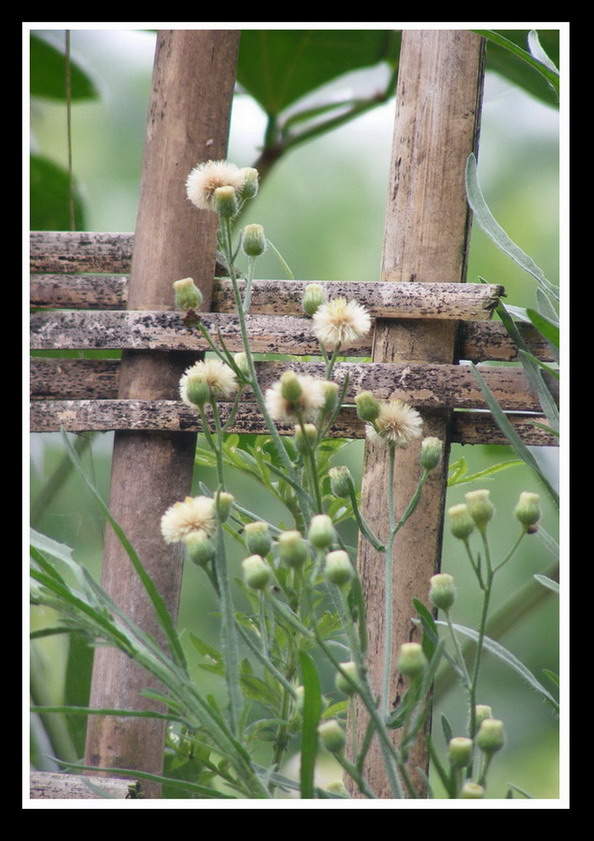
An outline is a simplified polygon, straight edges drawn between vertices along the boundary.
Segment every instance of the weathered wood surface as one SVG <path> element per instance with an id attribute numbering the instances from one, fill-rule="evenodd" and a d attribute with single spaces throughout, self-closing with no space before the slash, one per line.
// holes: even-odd
<path id="1" fill-rule="evenodd" d="M 465 167 L 469 154 L 477 151 L 483 76 L 483 42 L 474 32 L 458 30 L 404 30 L 402 40 L 396 96 L 396 111 L 380 280 L 395 282 L 434 282 L 441 276 L 455 283 L 465 281 L 470 222 L 464 179 Z M 416 511 L 397 535 L 394 548 L 393 601 L 393 626 L 388 626 L 394 659 L 389 665 L 391 680 L 387 702 L 389 709 L 402 683 L 395 666 L 400 644 L 418 639 L 418 630 L 411 620 L 413 597 L 426 601 L 430 578 L 439 569 L 449 450 L 451 413 L 446 410 L 423 410 L 424 435 L 438 437 L 444 442 L 445 458 L 442 466 L 431 473 Z M 456 322 L 419 320 L 393 321 L 378 319 L 375 324 L 373 362 L 452 364 L 456 355 Z M 369 624 L 369 677 L 375 692 L 381 693 L 384 664 L 384 640 L 386 632 L 384 557 L 363 540 L 359 541 L 358 563 L 368 609 L 375 621 Z M 385 489 L 388 471 L 388 449 L 367 442 L 361 492 L 363 515 L 383 541 L 389 528 Z M 396 521 L 400 518 L 414 493 L 419 473 L 417 444 L 398 452 L 395 477 Z M 391 797 L 378 746 L 373 745 L 364 772 L 371 787 L 381 799 Z M 412 749 L 408 766 L 420 796 L 424 795 L 428 756 L 422 737 Z M 363 740 L 366 717 L 361 709 L 354 725 Z"/>
<path id="2" fill-rule="evenodd" d="M 147 122 L 139 204 L 127 304 L 131 310 L 167 310 L 171 300 L 171 280 L 192 275 L 203 293 L 205 309 L 209 307 L 215 264 L 217 217 L 213 212 L 196 210 L 187 199 L 184 186 L 187 175 L 198 162 L 225 157 L 234 86 L 239 30 L 170 30 L 158 32 Z M 122 430 L 115 433 L 109 509 L 144 563 L 173 618 L 177 615 L 182 572 L 179 548 L 164 544 L 160 530 L 160 519 L 170 504 L 191 492 L 196 433 L 184 432 Z M 138 769 L 162 774 L 164 735 L 163 721 L 98 715 L 88 722 L 85 765 Z M 141 694 L 146 687 L 156 685 L 143 669 L 118 650 L 100 647 L 95 654 L 90 703 L 95 708 L 136 709 L 160 707 Z M 129 350 L 124 353 L 119 380 L 119 399 L 172 399 L 176 396 L 180 375 L 196 354 L 174 354 Z M 109 528 L 106 535 L 101 583 L 133 621 L 160 641 L 162 635 L 152 606 L 116 534 Z M 148 785 L 149 796 L 158 796 L 159 790 Z"/>
<path id="3" fill-rule="evenodd" d="M 91 272 L 126 273 L 130 271 L 134 244 L 134 234 L 128 233 L 80 232 L 52 232 L 42 231 L 30 233 L 29 254 L 31 272 L 48 273 L 74 273 Z"/>
<path id="4" fill-rule="evenodd" d="M 178 401 L 106 400 L 36 400 L 31 405 L 31 425 L 35 432 L 55 432 L 62 429 L 70 432 L 127 430 L 125 429 L 201 432 L 201 422 L 195 411 Z M 488 411 L 456 411 L 452 419 L 451 437 L 454 443 L 509 445 L 509 441 L 501 432 Z M 541 415 L 517 412 L 506 415 L 509 421 L 524 443 L 530 446 L 557 446 L 558 440 L 554 434 L 536 427 L 535 423 L 547 425 L 546 419 Z M 230 433 L 267 434 L 268 429 L 255 404 L 247 401 L 240 405 L 235 421 L 228 429 Z M 343 407 L 328 433 L 329 437 L 356 439 L 365 437 L 365 426 L 359 419 L 353 407 Z M 224 423 L 231 412 L 231 404 L 221 404 L 219 408 Z M 294 432 L 293 428 L 279 425 L 279 433 L 290 435 Z"/>
<path id="5" fill-rule="evenodd" d="M 30 799 L 73 799 L 78 800 L 107 798 L 112 799 L 136 799 L 140 797 L 138 784 L 130 781 L 114 778 L 82 776 L 49 772 L 33 772 L 30 778 Z"/>
<path id="6" fill-rule="evenodd" d="M 101 311 L 57 310 L 50 312 L 36 312 L 30 316 L 30 343 L 33 350 L 149 349 L 180 351 L 202 351 L 208 348 L 206 340 L 196 328 L 184 326 L 180 313 L 165 311 Z M 253 352 L 299 355 L 319 355 L 319 345 L 309 319 L 295 316 L 249 315 L 247 324 Z M 461 325 L 457 358 L 470 361 L 495 361 L 512 362 L 518 360 L 517 348 L 501 323 L 469 322 Z M 236 315 L 210 312 L 201 314 L 201 320 L 215 339 L 219 330 L 228 348 L 235 353 L 243 348 Z M 517 328 L 531 352 L 542 361 L 554 361 L 550 347 L 531 324 L 519 323 Z M 370 338 L 366 338 L 344 348 L 345 356 L 371 356 Z"/>
<path id="7" fill-rule="evenodd" d="M 346 400 L 353 402 L 356 393 L 369 389 L 380 399 L 396 397 L 418 408 L 488 408 L 471 367 L 464 365 L 448 365 L 389 363 L 377 363 L 373 364 L 347 362 L 336 364 L 333 378 L 341 386 L 348 376 Z M 69 391 L 71 398 L 87 399 L 99 394 L 99 386 L 93 374 L 93 360 L 79 360 L 75 359 L 53 360 L 39 358 L 33 360 L 32 375 L 33 393 L 40 397 L 49 397 L 48 391 L 64 399 Z M 486 366 L 479 366 L 479 371 L 501 406 L 506 411 L 540 412 L 540 406 L 521 368 Z M 320 363 L 302 362 L 261 362 L 256 365 L 261 388 L 266 391 L 287 369 L 324 378 L 324 365 Z M 99 360 L 99 379 L 106 386 L 111 373 L 113 378 L 110 390 L 101 396 L 105 399 L 116 398 L 117 361 Z M 57 383 L 47 372 L 57 367 Z M 88 381 L 90 393 L 86 393 L 85 376 L 90 371 Z M 245 396 L 250 400 L 250 391 L 246 389 Z"/>
<path id="8" fill-rule="evenodd" d="M 320 283 L 325 289 L 329 300 L 341 297 L 356 301 L 365 306 L 372 317 L 397 318 L 433 318 L 475 321 L 488 321 L 503 292 L 502 286 L 479 284 L 393 284 L 357 281 L 344 282 L 326 281 Z M 35 307 L 87 308 L 92 309 L 116 309 L 127 304 L 127 283 L 123 277 L 112 275 L 50 275 L 32 275 L 30 304 Z M 302 300 L 307 281 L 253 280 L 251 310 L 255 314 L 284 315 L 303 315 Z M 214 282 L 211 310 L 217 312 L 235 312 L 235 307 L 232 288 L 229 280 L 217 278 Z M 239 288 L 243 291 L 244 281 L 239 281 Z"/>

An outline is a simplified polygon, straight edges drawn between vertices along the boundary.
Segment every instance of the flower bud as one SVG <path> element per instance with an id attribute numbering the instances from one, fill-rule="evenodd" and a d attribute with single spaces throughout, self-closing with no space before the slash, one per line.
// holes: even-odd
<path id="1" fill-rule="evenodd" d="M 252 199 L 257 195 L 259 186 L 259 175 L 258 170 L 252 167 L 241 168 L 241 173 L 245 180 L 239 190 L 240 196 L 243 199 Z"/>
<path id="2" fill-rule="evenodd" d="M 346 739 L 344 730 L 336 720 L 330 720 L 319 725 L 318 730 L 318 734 L 323 747 L 332 753 L 340 753 L 344 747 Z"/>
<path id="3" fill-rule="evenodd" d="M 483 720 L 476 736 L 476 740 L 477 744 L 482 751 L 489 755 L 493 754 L 502 748 L 505 742 L 504 730 L 502 721 L 491 718 L 487 718 Z"/>
<path id="4" fill-rule="evenodd" d="M 346 695 L 351 696 L 356 692 L 356 689 L 343 673 L 339 671 L 336 674 L 335 681 L 335 685 L 338 690 Z M 356 684 L 358 681 L 358 677 L 357 668 L 355 662 L 351 661 L 345 663 L 341 663 L 341 668 Z"/>
<path id="5" fill-rule="evenodd" d="M 259 521 L 255 521 L 244 525 L 244 535 L 247 547 L 251 553 L 259 555 L 263 557 L 267 555 L 271 550 L 272 546 L 272 540 L 269 528 L 265 522 Z"/>
<path id="6" fill-rule="evenodd" d="M 216 510 L 218 518 L 220 522 L 225 522 L 230 514 L 232 506 L 235 500 L 234 496 L 230 493 L 221 491 L 216 494 Z"/>
<path id="7" fill-rule="evenodd" d="M 323 414 L 329 414 L 335 410 L 338 404 L 339 388 L 339 384 L 332 381 L 323 381 L 321 385 L 325 397 L 325 401 L 322 407 Z"/>
<path id="8" fill-rule="evenodd" d="M 251 257 L 257 257 L 264 253 L 266 249 L 266 239 L 263 226 L 258 224 L 250 224 L 245 227 L 243 232 L 242 247 L 245 254 Z"/>
<path id="9" fill-rule="evenodd" d="M 465 498 L 469 513 L 479 530 L 484 531 L 488 523 L 493 517 L 495 510 L 490 500 L 490 492 L 487 490 L 477 490 L 466 493 Z"/>
<path id="10" fill-rule="evenodd" d="M 192 562 L 201 567 L 205 566 L 214 558 L 215 552 L 215 547 L 211 541 L 205 533 L 201 531 L 196 531 L 190 533 L 184 540 L 185 554 L 187 559 Z"/>
<path id="11" fill-rule="evenodd" d="M 175 306 L 180 309 L 186 311 L 192 309 L 198 309 L 202 302 L 203 298 L 202 294 L 194 282 L 192 278 L 188 277 L 174 282 L 173 284 L 175 299 Z"/>
<path id="12" fill-rule="evenodd" d="M 528 531 L 532 529 L 540 518 L 541 514 L 539 503 L 541 498 L 537 493 L 522 492 L 515 510 L 515 515 L 524 528 Z"/>
<path id="13" fill-rule="evenodd" d="M 356 404 L 358 417 L 362 420 L 373 423 L 379 415 L 380 411 L 380 403 L 371 391 L 363 391 L 355 396 L 355 402 Z"/>
<path id="14" fill-rule="evenodd" d="M 308 538 L 311 544 L 317 549 L 323 550 L 326 549 L 334 543 L 336 539 L 336 533 L 330 516 L 323 514 L 313 516 L 311 521 L 308 533 Z"/>
<path id="15" fill-rule="evenodd" d="M 462 503 L 449 508 L 448 515 L 451 533 L 457 538 L 463 540 L 467 540 L 475 527 L 474 521 L 470 515 L 467 505 Z"/>
<path id="16" fill-rule="evenodd" d="M 454 737 L 449 741 L 448 748 L 448 758 L 451 766 L 458 769 L 468 766 L 472 759 L 473 743 L 470 738 L 462 737 Z"/>
<path id="17" fill-rule="evenodd" d="M 428 665 L 427 660 L 420 644 L 416 643 L 405 643 L 401 645 L 398 663 L 398 669 L 401 674 L 411 677 L 414 677 L 423 673 Z"/>
<path id="18" fill-rule="evenodd" d="M 214 199 L 214 206 L 216 211 L 220 217 L 229 219 L 234 217 L 238 211 L 238 206 L 235 188 L 229 185 L 225 185 L 215 189 L 213 197 Z"/>
<path id="19" fill-rule="evenodd" d="M 250 373 L 247 357 L 245 352 L 239 352 L 233 355 L 233 359 L 237 367 L 242 374 L 246 377 L 248 377 Z"/>
<path id="20" fill-rule="evenodd" d="M 349 468 L 345 466 L 337 466 L 329 469 L 329 476 L 331 484 L 332 493 L 337 497 L 344 498 L 349 498 L 353 484 L 353 480 Z"/>
<path id="21" fill-rule="evenodd" d="M 428 471 L 432 470 L 440 464 L 443 456 L 443 444 L 441 440 L 435 437 L 428 437 L 423 439 L 421 443 L 420 462 L 422 467 Z"/>
<path id="22" fill-rule="evenodd" d="M 480 785 L 471 781 L 467 781 L 463 786 L 460 793 L 462 799 L 480 799 L 484 797 L 485 792 L 484 788 Z"/>
<path id="23" fill-rule="evenodd" d="M 298 375 L 291 371 L 285 371 L 280 378 L 280 391 L 283 399 L 291 403 L 297 403 L 302 395 L 302 387 Z"/>
<path id="24" fill-rule="evenodd" d="M 302 566 L 309 556 L 309 551 L 307 543 L 298 531 L 285 531 L 279 535 L 278 539 L 279 555 L 279 560 L 292 568 L 298 568 Z"/>
<path id="25" fill-rule="evenodd" d="M 302 307 L 305 313 L 310 316 L 313 316 L 319 307 L 324 303 L 326 299 L 323 287 L 319 284 L 312 283 L 307 285 L 305 288 L 302 303 Z"/>
<path id="26" fill-rule="evenodd" d="M 202 374 L 188 374 L 185 388 L 187 401 L 195 406 L 201 407 L 212 399 L 212 391 L 209 383 Z"/>
<path id="27" fill-rule="evenodd" d="M 342 586 L 351 581 L 355 574 L 355 572 L 348 555 L 344 550 L 337 550 L 328 553 L 326 557 L 325 576 L 328 581 L 338 586 Z"/>
<path id="28" fill-rule="evenodd" d="M 305 689 L 303 685 L 295 687 L 296 698 L 295 701 L 295 706 L 298 712 L 303 713 Z"/>
<path id="29" fill-rule="evenodd" d="M 243 560 L 242 565 L 243 574 L 245 583 L 251 588 L 258 590 L 265 588 L 269 583 L 272 577 L 271 569 L 260 555 L 254 554 Z"/>
<path id="30" fill-rule="evenodd" d="M 302 426 L 295 426 L 294 433 L 294 440 L 297 450 L 302 454 L 306 453 L 308 449 L 314 446 L 317 438 L 318 432 L 317 427 L 311 423 L 307 423 Z"/>
<path id="31" fill-rule="evenodd" d="M 446 612 L 452 607 L 456 599 L 456 590 L 454 586 L 454 580 L 452 576 L 445 573 L 435 575 L 431 578 L 429 598 L 434 606 Z"/>
<path id="32" fill-rule="evenodd" d="M 483 721 L 487 719 L 493 718 L 492 712 L 492 708 L 488 705 L 480 704 L 475 705 L 475 716 L 476 728 L 478 729 Z"/>

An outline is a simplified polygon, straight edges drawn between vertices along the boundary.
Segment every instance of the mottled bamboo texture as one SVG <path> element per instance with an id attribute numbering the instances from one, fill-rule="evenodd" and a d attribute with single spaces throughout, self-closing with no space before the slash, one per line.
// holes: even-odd
<path id="1" fill-rule="evenodd" d="M 396 100 L 396 113 L 381 276 L 382 282 L 434 282 L 438 277 L 460 282 L 464 281 L 470 222 L 464 183 L 465 164 L 469 154 L 476 151 L 482 89 L 482 39 L 468 31 L 407 31 L 403 33 Z M 439 569 L 446 484 L 450 418 L 447 410 L 424 410 L 424 434 L 438 437 L 445 442 L 446 459 L 442 468 L 435 470 L 426 486 L 419 507 L 397 538 L 394 551 L 393 658 L 390 705 L 403 686 L 395 665 L 400 644 L 419 639 L 419 631 L 412 621 L 414 597 L 426 600 L 430 577 Z M 455 355 L 456 323 L 444 321 L 376 321 L 372 359 L 377 362 L 452 364 Z M 369 676 L 374 690 L 379 693 L 382 681 L 384 633 L 384 559 L 361 539 L 358 561 L 369 612 Z M 362 494 L 363 513 L 380 537 L 385 540 L 388 520 L 386 505 L 387 450 L 368 443 L 366 450 Z M 413 445 L 397 455 L 395 486 L 397 516 L 401 515 L 414 491 L 419 474 L 417 446 Z M 371 787 L 381 799 L 391 797 L 377 744 L 373 745 L 365 771 Z M 424 792 L 423 778 L 415 769 L 428 769 L 427 749 L 422 738 L 410 755 L 409 770 L 422 797 Z M 361 711 L 356 724 L 360 738 L 364 733 L 365 715 Z"/>
<path id="2" fill-rule="evenodd" d="M 202 290 L 206 309 L 211 296 L 217 221 L 215 214 L 195 210 L 185 197 L 185 178 L 198 162 L 225 157 L 239 33 L 222 30 L 178 30 L 158 32 L 131 275 L 127 292 L 127 306 L 132 310 L 166 310 L 172 306 L 172 281 L 191 275 Z M 128 430 L 116 432 L 109 507 L 154 580 L 173 616 L 177 614 L 182 568 L 180 555 L 162 542 L 160 519 L 167 507 L 190 492 L 196 436 L 194 432 Z M 165 733 L 162 722 L 142 719 L 91 716 L 88 730 L 85 763 L 92 766 L 131 768 L 161 774 Z M 125 352 L 119 375 L 120 399 L 175 399 L 181 371 L 197 355 L 132 350 Z M 146 673 L 117 650 L 98 648 L 95 658 L 90 705 L 97 708 L 135 709 L 155 707 L 140 694 L 149 682 Z M 153 610 L 121 544 L 111 530 L 107 530 L 102 583 L 129 617 L 150 633 L 160 637 Z M 148 788 L 149 797 L 159 793 Z"/>

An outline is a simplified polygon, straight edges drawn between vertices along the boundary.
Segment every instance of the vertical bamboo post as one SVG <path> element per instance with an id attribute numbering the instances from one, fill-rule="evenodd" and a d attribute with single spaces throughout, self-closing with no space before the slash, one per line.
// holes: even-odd
<path id="1" fill-rule="evenodd" d="M 172 281 L 191 275 L 204 294 L 204 309 L 209 309 L 214 269 L 217 220 L 215 214 L 194 209 L 185 196 L 185 178 L 197 162 L 225 157 L 234 84 L 239 32 L 220 30 L 179 30 L 158 32 L 132 265 L 129 286 L 128 309 L 171 309 L 173 300 Z M 162 540 L 159 521 L 168 506 L 190 493 L 196 438 L 194 433 L 128 431 L 115 433 L 109 508 L 144 563 L 174 617 L 177 613 L 182 571 L 182 557 Z M 96 766 L 129 768 L 155 773 L 162 773 L 164 729 L 162 722 L 146 719 L 90 716 L 84 763 Z M 177 399 L 180 374 L 197 357 L 193 355 L 152 352 L 126 352 L 121 367 L 119 398 Z M 97 649 L 94 665 L 90 705 L 97 708 L 132 709 L 155 708 L 139 693 L 153 682 L 146 673 L 116 649 Z M 147 632 L 160 637 L 153 610 L 123 548 L 110 528 L 105 543 L 102 583 L 127 614 Z"/>
<path id="2" fill-rule="evenodd" d="M 396 113 L 381 275 L 382 281 L 409 282 L 464 282 L 470 222 L 464 183 L 465 162 L 477 145 L 483 77 L 483 40 L 470 31 L 409 30 L 403 33 L 396 100 Z M 448 411 L 423 412 L 425 436 L 438 436 L 446 445 L 443 466 L 432 473 L 416 512 L 397 536 L 394 554 L 393 650 L 391 704 L 401 688 L 394 662 L 401 643 L 418 639 L 416 626 L 411 622 L 413 597 L 426 600 L 430 577 L 439 569 L 449 446 Z M 375 362 L 453 363 L 456 322 L 377 320 L 372 354 Z M 363 540 L 359 547 L 360 570 L 369 612 L 369 678 L 378 695 L 382 685 L 384 620 L 384 559 Z M 368 442 L 365 455 L 362 494 L 363 514 L 382 539 L 386 537 L 387 521 L 386 502 L 387 451 Z M 413 493 L 419 476 L 418 445 L 397 452 L 395 491 L 397 515 L 401 514 Z M 379 797 L 391 798 L 378 749 L 374 745 L 366 771 L 369 783 Z M 415 769 L 428 769 L 426 746 L 421 740 L 408 765 L 421 797 L 424 792 L 423 778 Z M 361 733 L 364 725 L 362 713 L 356 726 Z"/>

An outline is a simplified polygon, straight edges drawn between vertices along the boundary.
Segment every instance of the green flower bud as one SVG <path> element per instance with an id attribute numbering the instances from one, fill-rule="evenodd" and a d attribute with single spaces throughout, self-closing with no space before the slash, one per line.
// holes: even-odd
<path id="1" fill-rule="evenodd" d="M 454 586 L 454 580 L 452 576 L 445 573 L 434 575 L 431 579 L 430 586 L 429 599 L 435 607 L 447 612 L 453 605 L 456 599 L 456 590 Z"/>
<path id="2" fill-rule="evenodd" d="M 195 284 L 192 278 L 188 277 L 174 282 L 173 284 L 175 299 L 175 306 L 179 309 L 186 311 L 192 309 L 198 309 L 202 302 L 203 298 L 202 294 Z"/>
<path id="3" fill-rule="evenodd" d="M 475 705 L 475 716 L 476 728 L 479 728 L 481 724 L 485 719 L 489 719 L 493 718 L 492 712 L 492 708 L 488 705 L 480 704 Z"/>
<path id="4" fill-rule="evenodd" d="M 234 496 L 230 493 L 221 491 L 217 493 L 215 500 L 216 504 L 216 510 L 218 518 L 220 522 L 225 522 L 230 514 L 232 506 L 235 500 Z"/>
<path id="5" fill-rule="evenodd" d="M 413 677 L 422 674 L 425 670 L 428 664 L 427 660 L 420 644 L 416 643 L 405 643 L 401 645 L 398 663 L 398 669 L 400 673 L 406 676 Z"/>
<path id="6" fill-rule="evenodd" d="M 541 514 L 539 503 L 541 498 L 538 494 L 529 492 L 522 492 L 515 510 L 515 515 L 526 531 L 534 531 L 537 522 L 540 518 Z"/>
<path id="7" fill-rule="evenodd" d="M 321 723 L 318 727 L 318 734 L 323 747 L 331 753 L 339 753 L 343 750 L 346 740 L 345 732 L 336 719 Z"/>
<path id="8" fill-rule="evenodd" d="M 237 352 L 233 358 L 235 363 L 237 367 L 244 376 L 248 377 L 250 373 L 246 353 L 244 352 Z"/>
<path id="9" fill-rule="evenodd" d="M 355 572 L 348 555 L 344 550 L 337 550 L 328 553 L 326 557 L 325 576 L 328 581 L 338 586 L 342 586 L 351 581 L 355 574 Z"/>
<path id="10" fill-rule="evenodd" d="M 373 423 L 379 415 L 380 411 L 380 403 L 371 391 L 363 391 L 355 396 L 355 402 L 356 404 L 358 417 L 362 420 Z"/>
<path id="11" fill-rule="evenodd" d="M 471 781 L 467 781 L 463 786 L 461 790 L 461 799 L 480 799 L 484 797 L 485 792 L 484 788 L 480 785 Z"/>
<path id="12" fill-rule="evenodd" d="M 229 185 L 225 185 L 215 189 L 213 197 L 215 209 L 221 218 L 232 218 L 238 213 L 238 206 L 235 188 Z"/>
<path id="13" fill-rule="evenodd" d="M 471 739 L 464 737 L 454 737 L 449 741 L 448 748 L 448 758 L 451 766 L 458 769 L 468 766 L 472 759 L 473 743 Z"/>
<path id="14" fill-rule="evenodd" d="M 259 175 L 258 170 L 252 167 L 241 168 L 241 173 L 244 177 L 244 181 L 243 185 L 240 189 L 240 197 L 243 199 L 252 199 L 257 195 L 259 187 Z"/>
<path id="15" fill-rule="evenodd" d="M 339 385 L 332 381 L 323 381 L 321 386 L 325 396 L 325 401 L 322 407 L 322 414 L 329 414 L 335 410 L 338 404 L 339 389 Z"/>
<path id="16" fill-rule="evenodd" d="M 302 454 L 306 453 L 308 449 L 315 445 L 318 433 L 317 428 L 314 424 L 307 423 L 302 426 L 295 426 L 294 433 L 294 440 L 297 450 Z"/>
<path id="17" fill-rule="evenodd" d="M 192 562 L 201 567 L 205 566 L 214 558 L 215 552 L 215 547 L 209 538 L 201 531 L 191 532 L 184 540 L 185 554 L 187 559 Z"/>
<path id="18" fill-rule="evenodd" d="M 421 443 L 420 462 L 422 467 L 428 471 L 432 470 L 440 464 L 443 456 L 443 444 L 441 440 L 435 437 L 428 437 L 423 439 Z"/>
<path id="19" fill-rule="evenodd" d="M 311 521 L 308 533 L 308 538 L 311 544 L 317 549 L 324 550 L 331 546 L 336 541 L 336 533 L 330 516 L 322 514 L 313 516 Z"/>
<path id="20" fill-rule="evenodd" d="M 351 696 L 356 692 L 356 689 L 343 673 L 340 671 L 336 673 L 335 681 L 335 685 L 338 690 L 346 695 Z M 341 668 L 356 684 L 358 681 L 358 676 L 356 663 L 352 661 L 344 663 L 341 663 Z"/>
<path id="21" fill-rule="evenodd" d="M 266 249 L 266 239 L 263 226 L 258 224 L 250 224 L 245 227 L 243 232 L 242 247 L 245 254 L 251 257 L 257 257 L 264 253 Z"/>
<path id="22" fill-rule="evenodd" d="M 199 407 L 210 401 L 212 396 L 212 392 L 209 384 L 202 375 L 193 376 L 189 375 L 187 379 L 187 385 L 186 390 L 187 400 L 192 404 Z"/>
<path id="23" fill-rule="evenodd" d="M 279 535 L 278 539 L 279 555 L 279 560 L 292 568 L 299 568 L 304 564 L 309 555 L 308 545 L 302 536 L 299 531 L 285 531 Z"/>
<path id="24" fill-rule="evenodd" d="M 305 288 L 302 303 L 302 307 L 305 313 L 311 317 L 324 302 L 325 304 L 326 297 L 323 287 L 319 284 L 312 283 L 307 285 Z"/>
<path id="25" fill-rule="evenodd" d="M 502 748 L 505 742 L 505 738 L 503 726 L 503 722 L 497 719 L 487 718 L 482 721 L 476 737 L 477 744 L 482 751 L 490 756 Z"/>
<path id="26" fill-rule="evenodd" d="M 292 371 L 285 371 L 280 378 L 281 396 L 290 403 L 297 403 L 302 395 L 302 387 L 298 376 Z"/>
<path id="27" fill-rule="evenodd" d="M 490 492 L 487 490 L 477 490 L 465 493 L 465 498 L 469 513 L 479 530 L 484 531 L 488 523 L 493 517 L 495 510 L 490 500 Z"/>
<path id="28" fill-rule="evenodd" d="M 450 530 L 455 537 L 462 540 L 467 540 L 475 527 L 474 521 L 470 515 L 467 504 L 459 504 L 449 508 L 448 515 L 450 526 Z"/>
<path id="29" fill-rule="evenodd" d="M 271 551 L 272 545 L 272 540 L 269 528 L 265 522 L 259 521 L 255 521 L 244 526 L 244 534 L 246 545 L 250 552 L 264 557 Z"/>
<path id="30" fill-rule="evenodd" d="M 353 484 L 353 480 L 349 469 L 345 466 L 339 466 L 329 469 L 329 475 L 332 492 L 336 497 L 345 498 L 349 498 Z"/>
<path id="31" fill-rule="evenodd" d="M 261 556 L 254 554 L 243 560 L 242 565 L 243 574 L 245 583 L 251 588 L 258 590 L 265 588 L 271 582 L 272 575 L 271 569 Z"/>

